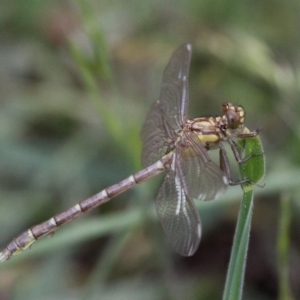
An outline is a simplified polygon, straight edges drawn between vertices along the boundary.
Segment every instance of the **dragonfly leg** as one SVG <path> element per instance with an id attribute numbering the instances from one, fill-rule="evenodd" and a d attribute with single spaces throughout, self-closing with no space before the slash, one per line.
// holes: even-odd
<path id="1" fill-rule="evenodd" d="M 244 158 L 241 157 L 237 149 L 237 145 L 236 144 L 233 140 L 229 139 L 227 140 L 230 145 L 231 149 L 232 149 L 234 156 L 236 160 L 239 164 L 244 163 L 250 159 L 251 157 L 264 154 L 264 152 L 256 153 L 254 153 Z"/>
<path id="2" fill-rule="evenodd" d="M 233 136 L 235 136 L 237 138 L 248 138 L 257 136 L 262 130 L 262 128 L 258 128 L 260 129 L 257 129 L 253 131 L 246 133 L 233 134 Z"/>
<path id="3" fill-rule="evenodd" d="M 226 151 L 224 147 L 221 143 L 219 143 L 220 151 L 219 150 L 220 160 L 220 167 L 222 171 L 224 171 L 225 174 L 229 181 L 229 185 L 233 186 L 236 185 L 240 185 L 245 183 L 249 183 L 251 184 L 255 183 L 252 180 L 248 179 L 234 179 L 231 177 L 231 173 L 230 166 L 227 154 L 226 155 Z"/>

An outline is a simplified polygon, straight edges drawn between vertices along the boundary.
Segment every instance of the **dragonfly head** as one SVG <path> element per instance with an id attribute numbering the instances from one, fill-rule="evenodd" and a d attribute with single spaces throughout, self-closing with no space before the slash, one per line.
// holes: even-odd
<path id="1" fill-rule="evenodd" d="M 223 113 L 227 123 L 229 129 L 234 130 L 239 129 L 243 129 L 244 127 L 244 118 L 245 114 L 244 109 L 240 106 L 234 105 L 231 103 L 223 103 L 222 108 Z"/>

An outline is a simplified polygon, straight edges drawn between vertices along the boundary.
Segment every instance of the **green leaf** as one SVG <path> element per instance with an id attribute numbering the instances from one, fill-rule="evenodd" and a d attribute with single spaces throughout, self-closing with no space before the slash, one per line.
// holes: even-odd
<path id="1" fill-rule="evenodd" d="M 239 164 L 240 173 L 242 179 L 248 179 L 252 181 L 243 185 L 244 189 L 251 185 L 259 183 L 263 178 L 265 173 L 265 157 L 263 147 L 259 136 L 243 139 L 239 139 L 237 144 L 239 152 L 242 158 L 246 159 L 245 163 Z"/>

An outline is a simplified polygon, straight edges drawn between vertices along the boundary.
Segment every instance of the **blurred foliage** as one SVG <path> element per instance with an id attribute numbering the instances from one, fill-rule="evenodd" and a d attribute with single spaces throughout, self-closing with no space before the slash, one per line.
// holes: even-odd
<path id="1" fill-rule="evenodd" d="M 289 290 L 295 299 L 300 297 L 299 213 L 300 143 L 300 70 L 299 1 L 213 1 L 209 0 L 163 1 L 134 0 L 96 1 L 50 1 L 17 0 L 0 2 L 0 205 L 0 241 L 3 248 L 12 237 L 33 225 L 44 220 L 140 169 L 140 128 L 150 106 L 158 97 L 163 70 L 173 50 L 186 41 L 193 44 L 190 80 L 190 116 L 218 115 L 223 100 L 243 105 L 247 113 L 246 123 L 249 129 L 264 128 L 260 135 L 264 146 L 267 163 L 266 187 L 257 189 L 246 272 L 244 299 L 275 299 L 279 294 L 279 278 L 276 257 L 276 244 L 282 194 L 289 192 L 291 205 L 290 227 L 284 233 L 290 235 L 289 248 L 285 247 L 286 262 Z M 40 240 L 29 250 L 0 266 L 0 299 L 192 299 L 221 299 L 239 203 L 243 196 L 240 187 L 230 188 L 222 199 L 206 203 L 197 203 L 202 218 L 204 235 L 197 253 L 191 258 L 181 258 L 170 249 L 155 216 L 153 202 L 159 181 L 155 179 L 121 195 L 88 215 L 63 227 L 54 236 Z"/>

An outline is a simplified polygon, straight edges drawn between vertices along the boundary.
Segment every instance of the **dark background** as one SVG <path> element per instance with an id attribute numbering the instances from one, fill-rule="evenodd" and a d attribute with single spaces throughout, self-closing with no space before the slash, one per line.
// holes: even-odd
<path id="1" fill-rule="evenodd" d="M 190 117 L 219 115 L 222 102 L 228 101 L 242 105 L 246 111 L 246 124 L 251 129 L 263 127 L 261 138 L 264 145 L 267 164 L 264 189 L 257 187 L 244 288 L 244 299 L 279 299 L 279 287 L 287 280 L 294 298 L 300 298 L 299 206 L 300 162 L 300 92 L 300 38 L 300 1 L 214 1 L 210 0 L 160 1 L 143 0 L 57 1 L 46 2 L 30 0 L 6 1 L 0 1 L 0 243 L 3 248 L 15 235 L 115 183 L 141 168 L 140 159 L 141 144 L 139 134 L 143 121 L 151 105 L 158 98 L 163 70 L 173 50 L 186 41 L 193 45 L 190 79 Z M 233 187 L 219 200 L 197 204 L 203 222 L 203 236 L 198 252 L 191 258 L 180 257 L 170 247 L 157 220 L 154 210 L 154 201 L 159 183 L 159 177 L 134 188 L 85 216 L 63 227 L 52 237 L 42 239 L 25 252 L 0 266 L 0 299 L 221 299 L 242 192 L 240 187 Z M 283 262 L 278 268 L 278 249 Z M 281 219 L 286 231 L 279 231 Z"/>

